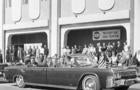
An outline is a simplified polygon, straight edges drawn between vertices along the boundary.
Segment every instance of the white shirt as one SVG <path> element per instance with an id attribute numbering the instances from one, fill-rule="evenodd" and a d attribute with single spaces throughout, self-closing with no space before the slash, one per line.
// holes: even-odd
<path id="1" fill-rule="evenodd" d="M 62 55 L 66 55 L 67 51 L 66 47 L 65 49 L 64 47 L 62 50 Z"/>
<path id="2" fill-rule="evenodd" d="M 44 54 L 44 48 L 41 48 L 40 51 L 40 53 Z"/>
<path id="3" fill-rule="evenodd" d="M 137 58 L 140 63 L 140 55 L 137 54 Z"/>
<path id="4" fill-rule="evenodd" d="M 84 48 L 82 52 L 82 54 L 86 54 L 88 52 L 88 48 Z"/>
<path id="5" fill-rule="evenodd" d="M 115 63 L 117 61 L 117 57 L 116 56 L 112 56 L 111 58 L 113 63 Z"/>

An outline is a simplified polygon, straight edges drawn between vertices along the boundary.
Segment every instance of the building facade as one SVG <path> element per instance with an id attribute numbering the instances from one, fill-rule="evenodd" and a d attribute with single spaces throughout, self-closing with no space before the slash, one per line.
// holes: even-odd
<path id="1" fill-rule="evenodd" d="M 123 42 L 127 41 L 127 42 L 131 47 L 133 51 L 138 51 L 140 45 L 139 40 L 140 35 L 139 34 L 140 22 L 139 24 L 140 13 L 139 9 L 140 9 L 140 0 L 1 0 L 0 3 L 0 48 L 2 49 L 4 57 L 5 58 L 6 51 L 7 47 L 12 45 L 16 46 L 20 46 L 26 49 L 31 45 L 36 46 L 41 46 L 45 44 L 49 47 L 49 55 L 52 56 L 55 54 L 61 55 L 63 47 L 67 46 L 71 47 L 75 45 L 79 46 L 83 46 L 85 44 L 93 43 L 95 44 L 99 42 L 115 42 L 119 41 Z M 7 61 L 4 59 L 5 63 Z"/>

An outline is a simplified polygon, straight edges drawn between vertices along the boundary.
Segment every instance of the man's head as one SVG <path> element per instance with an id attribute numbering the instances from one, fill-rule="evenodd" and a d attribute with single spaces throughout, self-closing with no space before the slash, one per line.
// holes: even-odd
<path id="1" fill-rule="evenodd" d="M 140 50 L 138 50 L 136 54 L 136 57 L 140 63 Z"/>
<path id="2" fill-rule="evenodd" d="M 31 64 L 34 64 L 35 62 L 35 56 L 31 56 L 31 60 L 30 58 L 31 62 Z"/>
<path id="3" fill-rule="evenodd" d="M 45 48 L 48 46 L 45 44 L 44 47 Z"/>

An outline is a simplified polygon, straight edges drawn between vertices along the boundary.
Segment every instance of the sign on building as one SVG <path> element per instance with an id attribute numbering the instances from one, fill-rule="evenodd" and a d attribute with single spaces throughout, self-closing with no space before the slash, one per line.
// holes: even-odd
<path id="1" fill-rule="evenodd" d="M 103 31 L 93 31 L 92 35 L 93 34 L 92 36 L 93 40 L 93 41 L 98 40 L 119 40 L 121 35 L 120 34 L 120 30 L 107 30 Z"/>

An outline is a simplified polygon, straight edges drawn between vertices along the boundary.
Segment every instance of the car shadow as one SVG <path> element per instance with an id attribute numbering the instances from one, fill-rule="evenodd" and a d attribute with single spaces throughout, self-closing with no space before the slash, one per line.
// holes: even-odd
<path id="1" fill-rule="evenodd" d="M 26 87 L 23 87 L 27 89 L 29 88 L 42 90 L 69 90 L 67 89 L 61 89 L 55 88 L 45 87 L 35 86 L 31 86 L 27 85 Z M 14 85 L 11 86 L 13 86 L 18 87 L 15 83 Z"/>
<path id="2" fill-rule="evenodd" d="M 114 90 L 128 90 L 129 87 L 125 86 L 121 86 L 121 87 L 114 88 Z"/>

